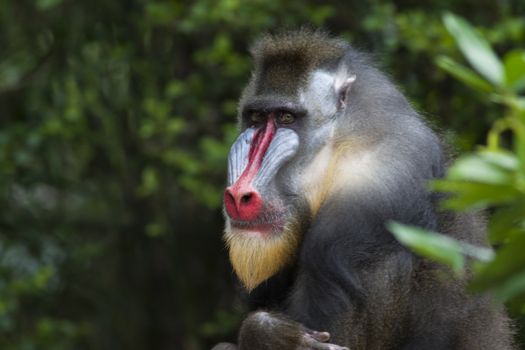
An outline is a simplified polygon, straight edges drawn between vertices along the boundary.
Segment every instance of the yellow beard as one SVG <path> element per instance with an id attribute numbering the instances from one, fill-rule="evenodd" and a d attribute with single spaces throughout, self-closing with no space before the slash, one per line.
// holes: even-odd
<path id="1" fill-rule="evenodd" d="M 233 267 L 237 275 L 248 291 L 251 291 L 261 283 L 275 274 L 286 265 L 290 263 L 296 252 L 299 240 L 296 225 L 290 224 L 286 225 L 283 231 L 275 234 L 271 232 L 270 236 L 264 236 L 257 232 L 243 229 L 232 229 L 228 219 L 227 221 L 224 238 L 228 247 L 230 260 Z"/>

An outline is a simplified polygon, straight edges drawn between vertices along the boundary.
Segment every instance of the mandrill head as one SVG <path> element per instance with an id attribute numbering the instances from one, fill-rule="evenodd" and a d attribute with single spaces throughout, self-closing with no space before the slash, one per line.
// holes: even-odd
<path id="1" fill-rule="evenodd" d="M 349 195 L 367 197 L 369 189 L 374 188 L 389 192 L 393 187 L 395 174 L 403 174 L 408 169 L 401 160 L 404 153 L 395 151 L 386 140 L 395 140 L 400 149 L 404 147 L 405 134 L 421 130 L 420 122 L 409 116 L 412 110 L 406 100 L 393 85 L 369 63 L 366 57 L 355 51 L 344 41 L 329 38 L 320 32 L 298 31 L 275 36 L 267 36 L 257 41 L 252 49 L 255 65 L 251 79 L 244 91 L 239 104 L 239 122 L 240 134 L 232 146 L 228 157 L 228 183 L 224 193 L 224 205 L 226 222 L 225 237 L 234 270 L 246 288 L 250 291 L 296 259 L 298 248 L 309 227 L 328 200 Z M 391 104 L 396 104 L 403 113 L 392 113 Z"/>
<path id="2" fill-rule="evenodd" d="M 240 134 L 231 148 L 228 159 L 228 183 L 224 193 L 224 205 L 226 221 L 225 238 L 234 270 L 246 288 L 250 291 L 294 260 L 306 223 L 317 211 L 334 184 L 330 175 L 336 155 L 332 148 L 337 142 L 335 129 L 338 117 L 345 113 L 347 97 L 356 76 L 339 64 L 348 46 L 339 40 L 327 39 L 324 34 L 301 31 L 274 37 L 268 36 L 259 40 L 251 50 L 256 64 L 253 75 L 241 98 L 239 109 Z"/>

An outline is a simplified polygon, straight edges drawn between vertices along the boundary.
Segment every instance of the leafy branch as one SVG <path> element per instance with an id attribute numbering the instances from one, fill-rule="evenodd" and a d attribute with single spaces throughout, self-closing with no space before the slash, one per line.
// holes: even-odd
<path id="1" fill-rule="evenodd" d="M 491 209 L 492 213 L 488 226 L 490 243 L 499 247 L 495 252 L 483 247 L 474 246 L 445 235 L 391 222 L 388 227 L 399 241 L 420 255 L 449 266 L 457 275 L 465 272 L 467 257 L 476 260 L 471 288 L 477 291 L 491 291 L 500 301 L 512 301 L 519 311 L 525 312 L 525 230 L 525 96 L 525 50 L 512 50 L 500 59 L 480 32 L 463 19 L 453 14 L 444 14 L 443 22 L 472 69 L 445 56 L 437 57 L 436 64 L 460 81 L 491 101 L 505 106 L 505 115 L 495 121 L 487 137 L 487 144 L 476 151 L 459 157 L 449 169 L 444 179 L 432 181 L 431 188 L 436 191 L 450 193 L 449 198 L 442 203 L 445 210 L 464 211 Z"/>

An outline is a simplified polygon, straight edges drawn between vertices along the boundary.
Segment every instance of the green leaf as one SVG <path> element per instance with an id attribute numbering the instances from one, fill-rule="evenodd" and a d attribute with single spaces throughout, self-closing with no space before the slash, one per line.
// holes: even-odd
<path id="1" fill-rule="evenodd" d="M 37 7 L 42 10 L 46 10 L 56 6 L 63 2 L 63 0 L 38 0 L 36 3 Z"/>
<path id="2" fill-rule="evenodd" d="M 518 201 L 520 202 L 513 203 L 507 207 L 497 209 L 492 215 L 489 224 L 489 233 L 491 241 L 496 243 L 498 242 L 502 242 L 513 235 L 519 233 L 520 230 L 525 233 L 525 229 L 519 229 L 519 227 L 525 223 L 525 201 Z"/>
<path id="3" fill-rule="evenodd" d="M 525 287 L 522 282 L 523 274 L 525 271 L 525 254 L 522 253 L 525 251 L 525 236 L 517 236 L 516 238 L 498 250 L 498 253 L 493 261 L 479 269 L 471 285 L 472 289 L 476 291 L 480 291 L 490 289 L 496 290 L 496 292 L 503 299 L 509 298 L 517 294 L 525 291 Z"/>
<path id="4" fill-rule="evenodd" d="M 517 274 L 513 276 L 507 280 L 501 285 L 494 287 L 494 295 L 499 301 L 504 302 L 521 294 L 525 293 L 525 271 Z"/>
<path id="5" fill-rule="evenodd" d="M 403 225 L 393 222 L 387 224 L 388 230 L 392 232 L 398 241 L 415 252 L 423 256 L 444 264 L 450 267 L 457 275 L 463 271 L 465 263 L 465 259 L 462 253 L 462 248 L 459 242 L 449 237 L 439 234 L 427 231 L 423 229 L 411 226 Z"/>
<path id="6" fill-rule="evenodd" d="M 142 182 L 138 188 L 137 193 L 141 196 L 147 196 L 151 195 L 157 191 L 159 187 L 159 177 L 157 169 L 150 167 L 146 167 L 142 172 Z"/>
<path id="7" fill-rule="evenodd" d="M 525 88 L 525 50 L 515 50 L 506 54 L 504 58 L 505 80 L 506 86 L 518 92 Z"/>
<path id="8" fill-rule="evenodd" d="M 493 87 L 486 81 L 479 76 L 474 72 L 450 58 L 445 56 L 439 56 L 436 60 L 436 64 L 441 68 L 468 86 L 478 91 L 483 92 L 489 92 L 493 91 Z"/>
<path id="9" fill-rule="evenodd" d="M 491 150 L 483 150 L 477 153 L 481 158 L 487 161 L 492 164 L 504 169 L 511 171 L 517 171 L 519 168 L 519 161 L 515 154 L 506 150 L 502 149 L 497 151 Z"/>
<path id="10" fill-rule="evenodd" d="M 165 234 L 167 230 L 165 225 L 161 222 L 157 222 L 156 221 L 148 223 L 145 227 L 145 230 L 146 234 L 150 237 L 157 237 L 161 236 Z"/>
<path id="11" fill-rule="evenodd" d="M 466 21 L 462 18 L 447 12 L 443 19 L 445 26 L 455 39 L 461 51 L 473 67 L 482 75 L 491 82 L 499 86 L 504 85 L 504 71 L 502 63 L 493 51 L 491 47 L 485 39 Z"/>
<path id="12" fill-rule="evenodd" d="M 433 180 L 430 185 L 431 189 L 441 192 L 448 192 L 453 193 L 453 196 L 443 202 L 443 207 L 454 210 L 485 209 L 489 206 L 508 203 L 516 199 L 520 194 L 518 190 L 513 186 L 509 185 L 498 185 L 483 183 L 478 183 L 465 181 L 445 180 Z"/>
<path id="13" fill-rule="evenodd" d="M 499 166 L 495 162 L 499 162 L 507 165 L 510 164 L 510 160 L 506 158 L 500 157 L 494 153 L 492 154 L 487 154 L 484 158 L 477 155 L 466 155 L 458 159 L 448 171 L 447 178 L 451 180 L 462 180 L 493 184 L 500 184 L 504 185 L 510 183 L 513 179 L 513 173 Z"/>
<path id="14" fill-rule="evenodd" d="M 181 5 L 175 2 L 157 2 L 148 4 L 145 6 L 147 18 L 156 24 L 166 24 L 173 23 L 177 18 L 181 11 Z"/>

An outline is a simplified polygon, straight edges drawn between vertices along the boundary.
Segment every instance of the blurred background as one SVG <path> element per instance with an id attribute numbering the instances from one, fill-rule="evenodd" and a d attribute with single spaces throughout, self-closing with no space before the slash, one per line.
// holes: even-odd
<path id="1" fill-rule="evenodd" d="M 221 239 L 223 221 L 221 211 L 222 188 L 225 182 L 225 159 L 235 134 L 236 101 L 252 69 L 247 47 L 261 33 L 310 25 L 348 39 L 357 47 L 373 53 L 379 64 L 459 154 L 483 142 L 490 126 L 503 109 L 449 76 L 434 63 L 439 55 L 464 60 L 441 19 L 446 10 L 468 19 L 500 53 L 525 45 L 525 2 L 521 0 L 338 1 L 216 0 L 110 0 L 0 0 L 0 349 L 163 349 L 205 350 L 218 341 L 234 338 L 242 311 Z"/>

